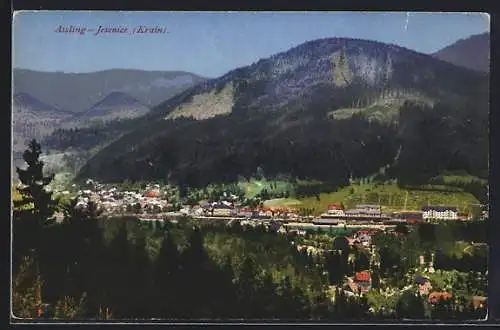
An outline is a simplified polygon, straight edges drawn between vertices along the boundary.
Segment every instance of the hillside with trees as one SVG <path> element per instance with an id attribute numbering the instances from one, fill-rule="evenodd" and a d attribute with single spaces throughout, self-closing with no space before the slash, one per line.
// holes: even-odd
<path id="1" fill-rule="evenodd" d="M 110 182 L 124 180 L 169 179 L 192 186 L 203 186 L 210 182 L 235 181 L 238 175 L 247 176 L 260 166 L 268 175 L 289 174 L 301 179 L 315 179 L 344 185 L 351 174 L 356 177 L 367 177 L 385 167 L 389 176 L 399 179 L 404 185 L 423 182 L 445 170 L 461 169 L 483 178 L 487 175 L 488 81 L 484 76 L 400 47 L 362 40 L 334 38 L 311 41 L 289 50 L 196 86 L 152 110 L 150 114 L 136 122 L 136 127 L 93 157 L 79 174 L 79 178 L 91 177 Z M 193 107 L 197 98 L 222 91 L 229 85 L 233 86 L 232 107 L 230 111 L 196 120 L 192 111 L 212 111 L 208 109 Z M 370 117 L 361 112 L 345 118 L 329 118 L 337 109 L 366 107 L 375 103 L 398 104 L 396 111 Z M 337 73 L 348 76 L 347 82 L 339 82 Z M 189 119 L 180 115 L 189 108 Z"/>

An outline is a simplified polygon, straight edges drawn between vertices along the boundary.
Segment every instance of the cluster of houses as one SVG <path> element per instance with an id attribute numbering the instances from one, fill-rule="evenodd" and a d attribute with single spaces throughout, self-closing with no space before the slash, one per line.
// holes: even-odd
<path id="1" fill-rule="evenodd" d="M 355 232 L 352 237 L 348 237 L 348 239 L 349 245 L 354 246 L 368 247 L 372 245 L 372 239 L 373 235 L 378 231 L 374 230 L 361 230 L 356 232 Z"/>
<path id="2" fill-rule="evenodd" d="M 173 206 L 161 191 L 161 187 L 157 184 L 148 186 L 141 191 L 120 191 L 115 188 L 105 189 L 104 185 L 89 179 L 86 182 L 85 189 L 77 191 L 77 207 L 87 207 L 90 202 L 94 203 L 103 211 L 109 213 L 132 214 L 153 213 L 169 213 Z M 198 217 L 234 218 L 259 220 L 264 219 L 300 220 L 299 211 L 289 208 L 267 208 L 260 206 L 256 208 L 240 207 L 237 203 L 237 196 L 225 193 L 223 201 L 207 203 L 200 205 L 183 205 L 177 214 Z M 69 191 L 58 192 L 64 195 L 70 194 Z"/>
<path id="3" fill-rule="evenodd" d="M 342 203 L 334 203 L 329 205 L 326 213 L 321 214 L 320 218 L 327 220 L 338 220 L 347 219 L 351 220 L 358 219 L 375 219 L 386 218 L 386 215 L 382 214 L 382 209 L 380 205 L 361 204 L 351 209 L 346 209 Z"/>
<path id="4" fill-rule="evenodd" d="M 448 301 L 454 298 L 453 293 L 446 291 L 432 291 L 433 288 L 430 279 L 419 274 L 414 277 L 413 283 L 414 285 L 410 285 L 404 289 L 413 289 L 416 284 L 419 294 L 426 297 L 427 301 L 430 305 L 435 305 L 442 301 Z M 364 295 L 372 289 L 372 271 L 362 271 L 354 273 L 354 276 L 347 278 L 347 285 L 350 291 L 345 291 L 350 295 Z M 488 298 L 483 296 L 471 296 L 472 303 L 475 309 L 486 309 L 487 307 Z"/>
<path id="5" fill-rule="evenodd" d="M 171 206 L 166 199 L 160 197 L 159 185 L 152 188 L 143 193 L 132 191 L 118 191 L 115 187 L 108 190 L 101 187 L 95 187 L 92 189 L 79 190 L 77 193 L 77 207 L 87 207 L 90 202 L 94 203 L 103 211 L 109 213 L 131 213 L 156 212 L 158 213 L 164 211 Z"/>
<path id="6" fill-rule="evenodd" d="M 251 219 L 273 219 L 277 218 L 285 220 L 299 220 L 299 212 L 293 209 L 283 208 L 270 208 L 258 207 L 254 209 L 247 207 L 239 207 L 232 201 L 223 201 L 218 202 L 206 203 L 202 205 L 186 206 L 180 210 L 182 214 L 194 216 L 236 218 Z"/>
<path id="7" fill-rule="evenodd" d="M 441 206 L 431 206 L 425 207 L 420 211 L 407 211 L 384 213 L 380 204 L 359 204 L 352 208 L 348 209 L 344 207 L 343 203 L 333 203 L 328 206 L 328 210 L 317 218 L 304 219 L 315 225 L 345 225 L 347 221 L 353 221 L 357 223 L 365 222 L 379 222 L 387 224 L 400 223 L 415 223 L 434 220 L 468 220 L 469 216 L 459 213 L 457 207 Z M 125 191 L 119 191 L 115 188 L 107 189 L 102 185 L 92 180 L 88 179 L 85 186 L 89 189 L 78 191 L 78 206 L 85 206 L 91 201 L 95 202 L 103 211 L 111 213 L 164 213 L 172 210 L 172 206 L 163 195 L 159 185 L 150 185 L 143 192 Z M 256 208 L 240 207 L 237 203 L 237 196 L 229 194 L 224 194 L 224 200 L 216 202 L 193 206 L 185 206 L 180 210 L 181 214 L 198 217 L 217 217 L 255 219 L 279 219 L 289 221 L 299 221 L 304 220 L 299 214 L 298 210 L 290 208 L 265 208 L 261 206 Z M 70 194 L 67 190 L 61 194 Z"/>
<path id="8" fill-rule="evenodd" d="M 412 283 L 402 290 L 408 290 L 417 287 L 417 290 L 420 295 L 425 296 L 429 304 L 435 305 L 441 301 L 450 300 L 454 298 L 453 293 L 445 290 L 434 291 L 429 277 L 422 274 L 430 274 L 435 272 L 433 265 L 433 255 L 431 261 L 425 263 L 424 256 L 420 256 L 419 261 L 421 268 L 421 273 L 417 273 L 412 279 Z M 364 271 L 357 272 L 351 277 L 347 277 L 347 284 L 351 295 L 354 294 L 364 295 L 370 291 L 372 287 L 372 273 L 369 269 Z M 487 308 L 487 304 L 488 298 L 483 296 L 473 296 L 472 301 L 474 308 Z"/>

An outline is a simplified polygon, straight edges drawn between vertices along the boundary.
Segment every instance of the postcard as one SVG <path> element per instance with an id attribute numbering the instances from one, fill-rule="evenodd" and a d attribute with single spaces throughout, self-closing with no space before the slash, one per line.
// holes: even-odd
<path id="1" fill-rule="evenodd" d="M 489 61 L 489 15 L 481 13 L 358 12 L 181 12 L 19 11 L 13 17 L 12 179 L 11 322 L 197 322 L 289 322 L 356 323 L 485 321 L 488 314 Z"/>

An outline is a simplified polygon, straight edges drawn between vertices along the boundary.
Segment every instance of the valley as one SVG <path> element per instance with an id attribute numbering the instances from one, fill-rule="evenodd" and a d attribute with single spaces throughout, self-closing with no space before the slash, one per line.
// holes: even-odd
<path id="1" fill-rule="evenodd" d="M 240 320 L 353 322 L 484 320 L 488 315 L 489 137 L 489 76 L 482 59 L 468 60 L 471 46 L 483 55 L 490 34 L 472 36 L 427 54 L 392 43 L 354 37 L 317 37 L 292 44 L 289 48 L 258 59 L 243 57 L 234 68 L 211 79 L 188 71 L 152 71 L 129 69 L 112 69 L 86 73 L 46 72 L 17 68 L 13 70 L 13 156 L 12 209 L 13 314 L 19 318 L 58 320 Z M 227 49 L 236 57 L 240 50 L 231 43 L 214 56 L 210 37 L 200 45 L 189 34 L 179 37 L 169 31 L 169 39 L 147 44 L 159 46 L 182 45 L 184 52 L 156 52 L 166 64 L 197 69 L 199 61 L 232 61 Z M 274 48 L 251 39 L 252 47 Z M 147 52 L 136 44 L 127 51 L 141 49 L 141 60 Z M 194 66 L 191 53 L 199 51 Z"/>

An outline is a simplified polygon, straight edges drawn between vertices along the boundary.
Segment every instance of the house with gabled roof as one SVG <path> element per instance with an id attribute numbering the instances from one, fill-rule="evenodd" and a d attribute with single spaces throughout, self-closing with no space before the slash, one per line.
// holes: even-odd
<path id="1" fill-rule="evenodd" d="M 364 271 L 360 272 L 356 272 L 354 278 L 354 280 L 348 282 L 351 289 L 354 293 L 360 292 L 363 294 L 368 292 L 370 290 L 372 282 L 371 273 L 370 271 Z"/>
<path id="2" fill-rule="evenodd" d="M 440 301 L 451 300 L 453 296 L 451 293 L 447 292 L 433 292 L 429 294 L 428 301 L 431 304 L 436 304 Z"/>

